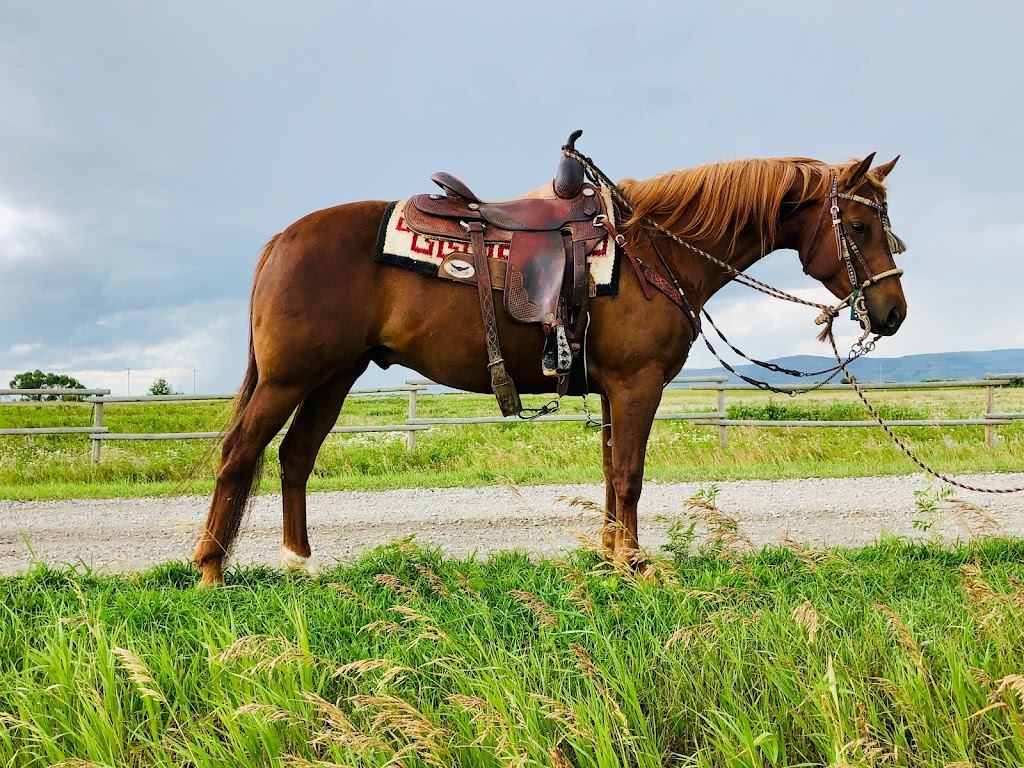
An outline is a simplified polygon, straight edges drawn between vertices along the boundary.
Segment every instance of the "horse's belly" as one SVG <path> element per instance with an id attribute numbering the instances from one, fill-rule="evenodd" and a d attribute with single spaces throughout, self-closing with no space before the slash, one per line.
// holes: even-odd
<path id="1" fill-rule="evenodd" d="M 490 377 L 483 325 L 477 290 L 472 286 L 406 273 L 408 280 L 399 280 L 403 285 L 391 301 L 380 335 L 381 353 L 373 358 L 380 365 L 398 364 L 412 369 L 432 380 L 449 387 L 473 392 L 490 393 Z M 554 392 L 557 379 L 542 374 L 540 365 L 545 335 L 538 324 L 519 324 L 508 318 L 501 303 L 503 295 L 496 291 L 494 297 L 501 351 L 508 371 L 521 393 Z"/>

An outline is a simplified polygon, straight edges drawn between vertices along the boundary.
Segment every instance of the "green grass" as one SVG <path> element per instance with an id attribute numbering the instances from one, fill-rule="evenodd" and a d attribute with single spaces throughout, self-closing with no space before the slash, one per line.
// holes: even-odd
<path id="1" fill-rule="evenodd" d="M 439 427 L 418 434 L 416 450 L 407 453 L 402 434 L 337 435 L 329 437 L 318 459 L 310 490 L 370 490 L 402 487 L 482 485 L 505 478 L 520 484 L 554 484 L 601 481 L 600 438 L 597 430 L 571 423 Z M 909 473 L 917 470 L 878 428 L 787 429 L 729 428 L 730 449 L 719 450 L 717 428 L 662 421 L 655 424 L 649 448 L 645 477 L 662 481 L 795 478 Z M 0 497 L 13 500 L 211 493 L 217 455 L 208 441 L 106 442 L 100 466 L 89 465 L 89 441 L 81 436 L 60 437 L 0 437 Z M 1024 466 L 1024 421 L 998 428 L 999 442 L 991 451 L 983 447 L 983 427 L 903 428 L 898 431 L 925 460 L 945 471 L 1020 471 Z M 210 431 L 223 425 L 227 411 L 224 403 L 107 405 L 105 423 L 112 432 Z M 797 399 L 754 393 L 730 393 L 727 400 L 732 417 L 796 420 L 868 418 L 849 392 L 819 392 Z M 982 413 L 982 390 L 871 392 L 888 418 L 977 417 Z M 0 427 L 89 425 L 89 405 L 73 403 L 0 404 Z M 406 417 L 407 398 L 390 396 L 350 400 L 340 424 L 398 424 Z M 493 397 L 448 394 L 420 396 L 418 412 L 421 417 L 495 415 Z M 715 410 L 715 393 L 677 389 L 666 391 L 662 412 Z M 1024 388 L 1001 390 L 996 397 L 999 410 L 1024 411 Z M 263 492 L 279 488 L 276 461 L 269 461 Z M 580 412 L 579 399 L 564 400 L 563 413 Z M 534 397 L 526 401 L 535 407 L 547 399 Z"/>
<path id="2" fill-rule="evenodd" d="M 685 532 L 657 564 L 653 581 L 609 569 L 587 551 L 561 561 L 532 561 L 518 552 L 483 560 L 449 560 L 406 543 L 380 549 L 313 582 L 255 568 L 230 574 L 228 588 L 206 594 L 194 591 L 195 573 L 176 563 L 133 577 L 104 577 L 38 567 L 26 575 L 0 580 L 0 766 L 175 766 L 181 768 L 253 766 L 543 766 L 608 767 L 983 766 L 997 768 L 1024 765 L 1024 541 L 996 539 L 950 547 L 888 539 L 866 549 L 816 551 L 771 548 L 741 557 L 719 547 L 692 555 Z"/>

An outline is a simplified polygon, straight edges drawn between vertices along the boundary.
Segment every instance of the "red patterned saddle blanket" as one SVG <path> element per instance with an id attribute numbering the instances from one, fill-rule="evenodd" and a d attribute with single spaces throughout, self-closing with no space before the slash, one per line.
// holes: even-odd
<path id="1" fill-rule="evenodd" d="M 381 223 L 375 251 L 375 260 L 428 275 L 469 284 L 475 284 L 475 271 L 469 237 L 465 230 L 452 232 L 449 236 L 423 233 L 412 228 L 406 218 L 406 209 L 412 199 L 396 201 L 389 205 Z M 617 294 L 619 267 L 618 248 L 604 230 L 586 255 L 587 293 L 590 298 L 598 296 L 611 296 Z M 511 246 L 510 232 L 505 239 L 492 239 L 492 232 L 486 232 L 485 236 L 492 286 L 503 291 Z M 604 188 L 598 188 L 612 224 L 617 224 L 610 196 Z M 411 217 L 416 224 L 416 213 Z"/>

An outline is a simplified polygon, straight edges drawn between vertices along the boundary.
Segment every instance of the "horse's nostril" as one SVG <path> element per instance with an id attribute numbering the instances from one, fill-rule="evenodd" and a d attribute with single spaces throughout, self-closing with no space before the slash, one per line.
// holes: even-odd
<path id="1" fill-rule="evenodd" d="M 899 307 L 893 307 L 887 317 L 886 322 L 886 327 L 889 329 L 894 329 L 899 327 L 903 319 L 903 313 Z"/>

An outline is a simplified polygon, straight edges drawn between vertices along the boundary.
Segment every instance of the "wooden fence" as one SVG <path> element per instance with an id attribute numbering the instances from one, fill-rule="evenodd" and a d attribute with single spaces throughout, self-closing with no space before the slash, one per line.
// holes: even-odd
<path id="1" fill-rule="evenodd" d="M 96 398 L 100 398 L 110 395 L 110 389 L 52 388 L 43 389 L 0 389 L 0 397 L 7 396 L 49 396 L 53 395 L 81 397 L 92 403 L 93 419 L 93 426 L 73 427 L 11 428 L 0 429 L 0 436 L 9 435 L 24 436 L 47 435 L 70 435 L 83 434 L 91 436 L 104 434 L 108 432 L 108 428 L 102 425 L 102 404 L 96 403 Z M 93 462 L 98 462 L 98 452 L 96 448 L 99 442 L 93 442 Z"/>
<path id="2" fill-rule="evenodd" d="M 201 395 L 113 396 L 106 389 L 53 389 L 31 390 L 0 389 L 0 395 L 79 395 L 92 407 L 92 426 L 0 429 L 0 435 L 85 435 L 92 441 L 91 458 L 94 464 L 100 462 L 102 442 L 110 440 L 124 441 L 214 439 L 223 435 L 220 431 L 159 433 L 111 433 L 104 423 L 104 407 L 109 404 L 213 401 L 229 401 L 234 395 L 223 394 Z M 793 428 L 843 427 L 876 427 L 874 419 L 836 421 L 820 420 L 775 420 L 729 419 L 726 405 L 726 392 L 757 392 L 757 388 L 729 383 L 725 377 L 677 377 L 670 385 L 700 391 L 715 391 L 717 411 L 657 413 L 656 420 L 687 420 L 697 425 L 718 427 L 720 448 L 728 448 L 728 427 L 770 427 Z M 984 410 L 979 418 L 953 419 L 892 420 L 886 423 L 895 427 L 985 426 L 985 447 L 994 445 L 996 427 L 1024 418 L 1024 413 L 1000 413 L 995 410 L 995 389 L 1022 379 L 1024 375 L 1006 374 L 979 380 L 909 383 L 863 383 L 858 386 L 865 390 L 984 389 Z M 515 417 L 472 417 L 420 418 L 417 411 L 419 394 L 440 386 L 430 380 L 412 379 L 399 386 L 355 389 L 349 393 L 353 397 L 404 394 L 409 398 L 407 416 L 401 424 L 383 425 L 335 426 L 330 433 L 362 433 L 405 432 L 408 451 L 415 447 L 417 432 L 444 425 L 528 423 Z M 556 415 L 540 416 L 529 423 L 587 421 L 587 415 Z M 826 391 L 853 391 L 850 385 L 830 384 L 819 388 Z M 785 392 L 801 387 L 778 387 Z"/>

